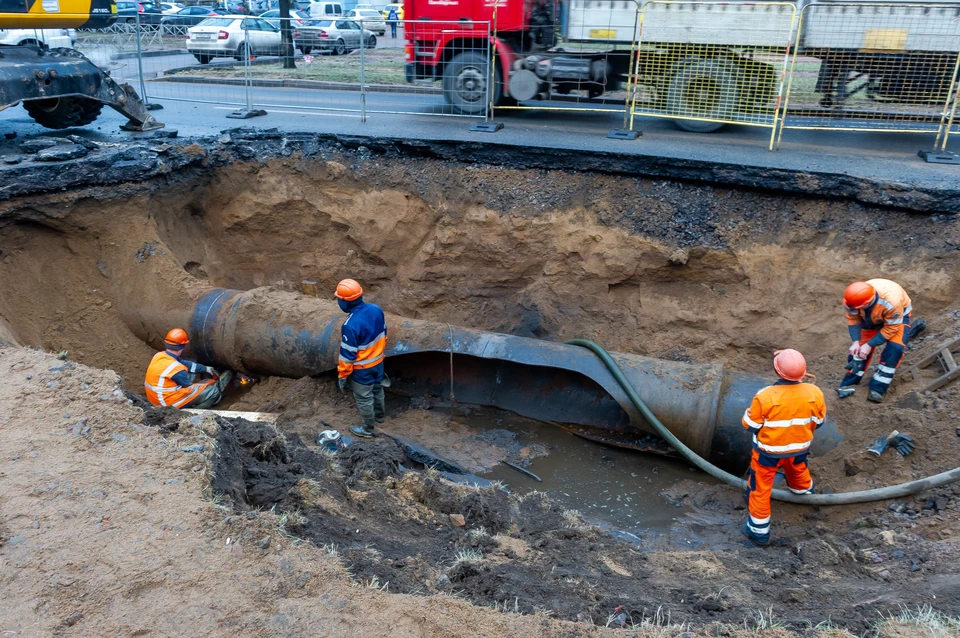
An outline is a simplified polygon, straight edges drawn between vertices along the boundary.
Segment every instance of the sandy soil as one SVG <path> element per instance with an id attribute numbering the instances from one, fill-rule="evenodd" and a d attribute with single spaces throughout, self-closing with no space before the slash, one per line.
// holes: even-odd
<path id="1" fill-rule="evenodd" d="M 4 202 L 7 221 L 0 232 L 0 340 L 63 353 L 69 364 L 37 351 L 14 347 L 0 352 L 5 384 L 0 391 L 0 575 L 11 604 L 0 611 L 0 629 L 30 633 L 230 633 L 364 633 L 494 635 L 583 632 L 625 611 L 636 620 L 662 609 L 701 632 L 714 622 L 738 624 L 770 606 L 794 628 L 831 619 L 856 632 L 867 631 L 880 611 L 935 601 L 947 612 L 960 608 L 956 535 L 960 491 L 950 487 L 908 501 L 818 510 L 776 505 L 775 532 L 781 545 L 767 550 L 743 547 L 736 533 L 743 498 L 727 488 L 681 483 L 668 496 L 697 508 L 700 517 L 636 548 L 613 541 L 543 499 L 509 500 L 458 529 L 448 519 L 469 495 L 425 477 L 400 476 L 385 449 L 368 451 L 379 479 L 364 475 L 362 458 L 334 470 L 308 448 L 321 418 L 340 425 L 353 417 L 353 406 L 324 380 L 267 380 L 236 407 L 280 412 L 281 447 L 257 433 L 251 450 L 225 425 L 187 424 L 174 433 L 147 424 L 117 389 L 138 390 L 152 349 L 143 343 L 139 317 L 164 311 L 210 286 L 296 288 L 302 279 L 316 280 L 324 291 L 348 274 L 364 281 L 370 298 L 398 314 L 556 340 L 585 335 L 617 350 L 691 361 L 721 361 L 731 368 L 766 375 L 772 349 L 789 345 L 803 350 L 825 390 L 838 382 L 847 340 L 838 298 L 844 285 L 857 277 L 888 276 L 904 283 L 931 329 L 906 362 L 958 333 L 960 230 L 953 219 L 919 217 L 827 200 L 817 201 L 637 179 L 459 166 L 437 162 L 397 163 L 344 155 L 326 163 L 291 160 L 221 169 L 193 182 L 178 180 Z M 916 397 L 902 384 L 882 406 L 827 400 L 847 441 L 811 466 L 820 487 L 846 491 L 896 483 L 952 468 L 959 449 L 957 388 Z M 459 446 L 456 426 L 424 411 L 409 410 L 388 427 L 432 439 L 464 465 L 483 468 L 502 451 Z M 232 502 L 215 503 L 214 437 L 217 449 L 235 446 L 240 466 L 261 472 L 233 478 Z M 869 460 L 862 447 L 895 427 L 918 439 L 917 454 Z M 284 483 L 292 475 L 316 481 L 339 500 L 338 509 Z M 452 566 L 456 549 L 479 549 L 485 558 Z M 453 594 L 490 607 L 507 605 L 528 616 L 472 608 Z M 474 547 L 466 534 L 481 525 L 491 536 Z M 310 540 L 295 548 L 277 526 Z M 420 594 L 412 597 L 372 591 L 390 580 L 390 590 Z M 329 557 L 329 543 L 339 544 L 349 561 Z"/>

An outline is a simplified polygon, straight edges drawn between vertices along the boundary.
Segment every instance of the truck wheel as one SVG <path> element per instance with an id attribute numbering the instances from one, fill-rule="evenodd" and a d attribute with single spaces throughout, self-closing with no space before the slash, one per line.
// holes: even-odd
<path id="1" fill-rule="evenodd" d="M 713 60 L 701 60 L 687 64 L 679 69 L 667 85 L 666 105 L 670 114 L 718 119 L 728 119 L 738 112 L 739 92 L 737 81 L 737 73 L 721 63 Z M 723 127 L 722 123 L 682 119 L 673 121 L 679 128 L 693 132 L 705 133 L 715 131 Z"/>
<path id="2" fill-rule="evenodd" d="M 87 125 L 95 121 L 103 108 L 103 103 L 91 99 L 79 97 L 61 97 L 24 101 L 23 105 L 30 116 L 40 125 L 52 129 L 63 129 Z"/>
<path id="3" fill-rule="evenodd" d="M 445 101 L 462 114 L 473 115 L 484 113 L 487 106 L 487 79 L 489 75 L 489 59 L 482 53 L 468 51 L 455 56 L 444 68 L 442 80 Z M 495 71 L 493 100 L 495 104 L 500 103 L 502 90 L 501 73 L 498 66 Z"/>

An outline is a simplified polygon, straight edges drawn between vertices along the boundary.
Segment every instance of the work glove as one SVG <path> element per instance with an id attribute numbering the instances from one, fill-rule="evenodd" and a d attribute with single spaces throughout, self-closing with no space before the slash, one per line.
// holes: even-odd
<path id="1" fill-rule="evenodd" d="M 849 356 L 857 356 L 859 352 L 860 347 L 860 343 L 858 341 L 854 341 L 848 351 Z"/>
<path id="2" fill-rule="evenodd" d="M 887 449 L 891 442 L 891 440 L 886 436 L 879 436 L 874 441 L 872 445 L 867 448 L 867 452 L 879 458 L 883 452 Z"/>
<path id="3" fill-rule="evenodd" d="M 865 343 L 859 347 L 858 352 L 855 356 L 856 356 L 862 359 L 867 359 L 874 348 L 867 343 Z"/>
<path id="4" fill-rule="evenodd" d="M 347 378 L 338 378 L 338 387 L 341 392 L 343 392 L 346 386 L 347 382 Z"/>
<path id="5" fill-rule="evenodd" d="M 217 371 L 211 366 L 205 366 L 204 372 L 207 374 L 214 376 L 217 376 Z"/>
<path id="6" fill-rule="evenodd" d="M 863 370 L 865 366 L 865 359 L 859 357 L 854 355 L 852 359 L 847 364 L 844 369 L 851 374 L 855 374 Z"/>
<path id="7" fill-rule="evenodd" d="M 890 445 L 894 447 L 902 457 L 910 454 L 914 451 L 915 447 L 911 437 L 903 434 L 900 434 L 890 441 Z"/>

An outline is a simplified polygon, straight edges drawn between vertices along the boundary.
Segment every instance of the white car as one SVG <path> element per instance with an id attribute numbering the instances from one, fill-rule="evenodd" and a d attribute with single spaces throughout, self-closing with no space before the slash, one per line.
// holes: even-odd
<path id="1" fill-rule="evenodd" d="M 205 64 L 215 57 L 234 57 L 238 60 L 243 60 L 249 56 L 266 55 L 281 55 L 281 31 L 265 19 L 236 15 L 209 17 L 197 25 L 188 29 L 186 39 L 186 48 L 201 64 Z M 247 35 L 245 39 L 244 20 L 247 25 Z M 300 34 L 295 31 L 292 37 L 299 38 Z"/>
<path id="2" fill-rule="evenodd" d="M 0 31 L 0 44 L 7 45 L 40 45 L 52 48 L 64 47 L 71 48 L 76 37 L 75 32 L 72 39 L 68 29 L 9 29 Z"/>
<path id="3" fill-rule="evenodd" d="M 366 9 L 359 8 L 348 11 L 344 16 L 350 18 L 362 24 L 363 28 L 374 32 L 381 36 L 385 35 L 387 25 L 380 12 L 373 9 Z"/>
<path id="4" fill-rule="evenodd" d="M 161 3 L 160 6 L 161 12 L 165 15 L 173 15 L 177 13 L 182 10 L 185 6 L 179 4 L 173 3 Z"/>

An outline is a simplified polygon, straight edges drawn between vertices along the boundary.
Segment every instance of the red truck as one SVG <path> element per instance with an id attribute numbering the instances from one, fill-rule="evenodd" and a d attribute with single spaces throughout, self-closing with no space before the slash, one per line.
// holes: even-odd
<path id="1" fill-rule="evenodd" d="M 503 105 L 517 100 L 546 99 L 552 94 L 567 94 L 574 90 L 585 91 L 589 97 L 596 97 L 616 88 L 628 78 L 636 15 L 633 2 L 602 2 L 605 8 L 623 4 L 623 16 L 617 16 L 622 27 L 610 27 L 609 13 L 604 14 L 603 24 L 595 28 L 579 25 L 585 36 L 580 42 L 602 41 L 609 46 L 572 50 L 557 47 L 557 34 L 562 30 L 565 34 L 575 21 L 563 16 L 568 5 L 557 0 L 405 0 L 406 80 L 410 82 L 441 81 L 446 102 L 463 114 L 482 114 L 488 102 L 487 85 L 491 74 L 490 47 L 495 47 L 492 94 L 494 105 Z M 494 34 L 494 5 L 498 1 Z"/>

